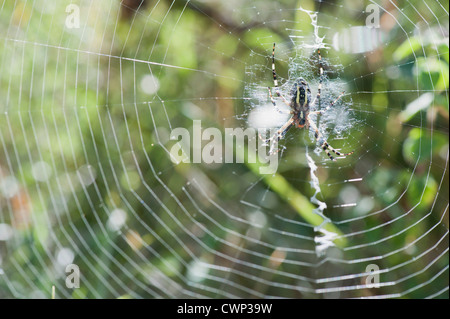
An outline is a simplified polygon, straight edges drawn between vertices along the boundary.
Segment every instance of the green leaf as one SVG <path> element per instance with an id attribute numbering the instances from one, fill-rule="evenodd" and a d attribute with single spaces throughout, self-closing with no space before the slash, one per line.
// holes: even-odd
<path id="1" fill-rule="evenodd" d="M 433 131 L 432 133 L 423 129 L 419 128 L 414 128 L 409 132 L 409 136 L 405 141 L 403 145 L 403 154 L 405 159 L 411 163 L 415 163 L 418 159 L 420 163 L 428 162 L 432 155 L 436 157 L 442 147 L 448 144 L 448 138 L 444 134 Z"/>
<path id="2" fill-rule="evenodd" d="M 432 103 L 434 99 L 434 94 L 429 92 L 424 94 L 423 94 L 418 98 L 413 101 L 406 106 L 405 110 L 402 111 L 399 115 L 401 121 L 406 122 L 410 120 L 414 115 L 423 110 L 428 108 Z"/>
<path id="3" fill-rule="evenodd" d="M 393 57 L 395 61 L 399 61 L 409 56 L 422 47 L 421 43 L 417 37 L 412 37 L 405 41 L 397 48 L 393 54 Z"/>
<path id="4" fill-rule="evenodd" d="M 419 80 L 421 84 L 425 89 L 442 91 L 447 89 L 449 84 L 449 68 L 448 64 L 441 60 L 434 58 L 427 58 L 421 57 L 417 59 L 416 64 L 418 68 L 419 74 Z"/>
<path id="5" fill-rule="evenodd" d="M 413 206 L 417 204 L 420 206 L 418 207 L 428 208 L 433 202 L 436 195 L 438 186 L 437 182 L 433 179 L 432 175 L 426 175 L 419 178 L 412 180 L 407 192 L 408 202 Z"/>

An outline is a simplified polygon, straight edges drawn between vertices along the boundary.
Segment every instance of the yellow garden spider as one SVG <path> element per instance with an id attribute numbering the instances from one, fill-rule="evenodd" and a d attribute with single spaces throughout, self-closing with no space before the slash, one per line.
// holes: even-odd
<path id="1" fill-rule="evenodd" d="M 269 92 L 269 96 L 274 107 L 280 113 L 287 113 L 292 115 L 286 123 L 280 127 L 273 136 L 267 139 L 263 140 L 265 143 L 272 142 L 269 152 L 269 154 L 276 153 L 275 148 L 277 143 L 293 125 L 299 128 L 305 127 L 309 129 L 309 125 L 315 131 L 314 135 L 316 140 L 332 161 L 337 161 L 330 153 L 330 150 L 338 156 L 345 156 L 353 154 L 355 152 L 341 153 L 329 145 L 318 129 L 316 125 L 310 118 L 310 114 L 323 114 L 329 110 L 344 94 L 343 92 L 323 110 L 309 112 L 317 103 L 320 104 L 320 100 L 323 78 L 322 58 L 319 48 L 318 51 L 320 70 L 320 76 L 317 94 L 314 100 L 311 103 L 311 92 L 308 83 L 301 77 L 296 80 L 290 91 L 290 102 L 279 92 L 277 76 L 275 69 L 275 44 L 274 42 L 272 54 L 272 69 L 275 91 L 276 93 L 291 110 L 289 111 L 280 110 L 277 105 L 273 97 L 272 92 L 270 87 L 268 87 Z"/>

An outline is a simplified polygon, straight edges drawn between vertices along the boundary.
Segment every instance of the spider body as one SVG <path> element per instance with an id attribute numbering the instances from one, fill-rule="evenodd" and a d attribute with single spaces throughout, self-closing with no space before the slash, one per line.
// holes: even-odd
<path id="1" fill-rule="evenodd" d="M 320 76 L 317 94 L 314 100 L 311 99 L 311 91 L 307 82 L 301 77 L 296 80 L 293 85 L 290 92 L 290 100 L 286 99 L 279 91 L 277 77 L 275 69 L 275 44 L 274 42 L 272 54 L 272 71 L 275 90 L 278 97 L 282 99 L 285 104 L 290 107 L 290 111 L 288 112 L 279 109 L 273 97 L 271 88 L 268 86 L 269 96 L 274 107 L 280 113 L 289 113 L 291 116 L 287 122 L 282 126 L 277 131 L 272 137 L 264 140 L 266 143 L 271 141 L 271 145 L 269 153 L 274 154 L 277 142 L 283 137 L 292 126 L 300 128 L 306 127 L 308 129 L 311 127 L 314 131 L 314 135 L 317 142 L 326 153 L 331 160 L 336 160 L 330 153 L 330 151 L 339 156 L 345 156 L 353 154 L 353 152 L 345 153 L 341 153 L 329 145 L 315 124 L 310 118 L 310 114 L 323 114 L 331 108 L 344 94 L 344 91 L 338 96 L 336 100 L 330 103 L 324 110 L 310 111 L 316 104 L 320 105 L 320 99 L 323 80 L 323 74 L 322 59 L 320 50 L 318 50 L 320 68 L 319 69 Z"/>
<path id="2" fill-rule="evenodd" d="M 309 128 L 309 123 L 307 119 L 309 112 L 310 107 L 309 104 L 311 100 L 311 92 L 308 83 L 304 79 L 300 77 L 294 84 L 291 90 L 291 99 L 290 106 L 292 110 L 294 122 L 294 125 L 302 129 L 305 125 Z"/>

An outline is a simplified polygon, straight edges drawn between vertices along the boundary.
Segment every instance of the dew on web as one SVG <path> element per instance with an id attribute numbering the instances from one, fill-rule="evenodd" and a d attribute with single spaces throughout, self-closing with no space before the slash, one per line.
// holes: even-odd
<path id="1" fill-rule="evenodd" d="M 448 47 L 448 3 L 436 0 L 355 4 L 343 1 L 313 1 L 310 7 L 291 6 L 274 1 L 211 1 L 85 1 L 76 5 L 65 0 L 49 4 L 38 0 L 23 2 L 5 1 L 0 8 L 0 84 L 0 298 L 50 297 L 52 285 L 60 298 L 334 298 L 448 298 Z M 239 158 L 237 148 L 230 164 L 223 153 L 218 162 L 207 163 L 203 160 L 222 140 L 209 144 L 208 127 L 225 139 L 225 128 L 279 129 L 290 117 L 274 110 L 267 87 L 274 87 L 271 53 L 276 42 L 275 63 L 281 95 L 288 97 L 295 79 L 303 76 L 310 85 L 312 98 L 316 97 L 322 64 L 324 74 L 320 103 L 313 110 L 324 110 L 345 91 L 342 97 L 323 114 L 310 116 L 327 142 L 339 152 L 355 152 L 332 163 L 310 130 L 291 128 L 280 142 L 276 172 L 262 175 L 248 157 Z M 81 288 L 72 290 L 65 285 L 66 266 L 79 266 Z M 259 137 L 244 138 L 243 155 L 248 156 L 248 146 Z M 289 107 L 271 91 L 280 110 L 289 112 Z M 378 277 L 376 289 L 367 279 Z"/>

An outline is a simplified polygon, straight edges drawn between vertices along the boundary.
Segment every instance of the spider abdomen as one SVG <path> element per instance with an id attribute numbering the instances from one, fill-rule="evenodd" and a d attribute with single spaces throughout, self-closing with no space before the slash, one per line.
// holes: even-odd
<path id="1" fill-rule="evenodd" d="M 304 109 L 299 111 L 295 121 L 297 125 L 297 127 L 302 128 L 306 125 L 308 127 L 309 125 L 307 124 L 309 124 L 307 120 L 308 114 L 309 113 L 308 110 Z"/>
<path id="2" fill-rule="evenodd" d="M 303 78 L 299 78 L 294 84 L 291 90 L 291 102 L 295 107 L 294 106 L 295 110 L 298 106 L 302 106 L 304 107 L 309 106 L 309 104 L 311 100 L 311 92 L 308 84 Z"/>
<path id="3" fill-rule="evenodd" d="M 299 78 L 294 84 L 291 91 L 291 107 L 293 111 L 297 127 L 301 128 L 308 125 L 307 117 L 309 112 L 309 107 L 311 99 L 311 94 L 309 86 L 307 82 L 303 78 Z"/>

